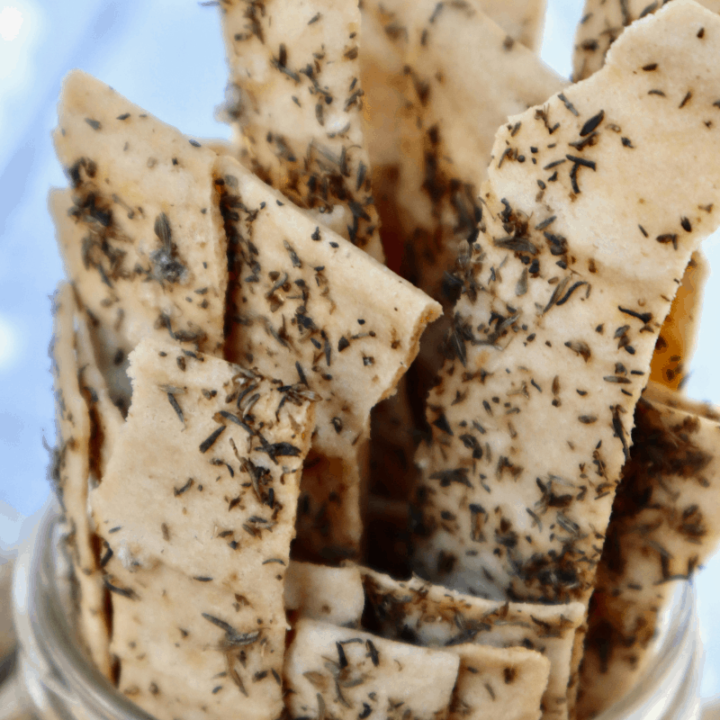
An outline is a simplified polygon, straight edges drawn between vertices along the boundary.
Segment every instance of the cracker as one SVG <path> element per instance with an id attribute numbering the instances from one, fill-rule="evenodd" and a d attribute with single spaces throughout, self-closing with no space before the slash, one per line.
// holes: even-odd
<path id="1" fill-rule="evenodd" d="M 680 389 L 687 376 L 687 370 L 694 348 L 699 328 L 702 306 L 703 290 L 708 278 L 710 269 L 706 257 L 698 250 L 693 255 L 684 275 L 659 335 L 652 358 L 650 373 L 650 380 L 664 385 L 670 389 Z"/>
<path id="2" fill-rule="evenodd" d="M 508 36 L 521 43 L 539 55 L 541 48 L 546 8 L 546 0 L 480 0 L 477 4 L 480 9 L 506 32 Z"/>
<path id="3" fill-rule="evenodd" d="M 146 340 L 131 355 L 130 375 L 133 380 L 133 404 L 101 485 L 92 493 L 91 506 L 100 535 L 119 553 L 128 567 L 142 566 L 156 558 L 202 582 L 215 583 L 245 595 L 255 608 L 277 613 L 282 606 L 282 579 L 288 564 L 289 546 L 293 536 L 301 467 L 309 446 L 314 417 L 313 405 L 293 389 L 222 360 L 186 350 L 177 345 Z"/>
<path id="4" fill-rule="evenodd" d="M 231 251 L 231 274 L 228 312 L 230 323 L 226 352 L 228 359 L 247 363 L 263 374 L 297 384 L 317 395 L 317 423 L 312 449 L 303 471 L 302 497 L 298 514 L 298 547 L 307 559 L 337 560 L 357 554 L 361 532 L 359 505 L 359 469 L 372 406 L 391 394 L 417 353 L 420 336 L 426 325 L 439 316 L 439 305 L 347 241 L 324 228 L 229 157 L 221 157 L 217 167 L 219 187 L 225 192 L 221 200 Z"/>
<path id="5" fill-rule="evenodd" d="M 574 67 L 573 78 L 576 82 L 588 78 L 603 66 L 607 52 L 612 44 L 631 23 L 654 13 L 665 3 L 661 1 L 635 0 L 585 0 L 584 12 L 576 33 L 573 63 Z M 716 13 L 720 12 L 720 0 L 698 0 L 701 5 Z"/>
<path id="6" fill-rule="evenodd" d="M 621 467 L 629 455 L 634 407 L 646 382 L 653 349 L 676 288 L 694 249 L 718 225 L 716 146 L 720 151 L 720 126 L 713 125 L 720 18 L 688 0 L 676 0 L 617 40 L 603 71 L 509 122 L 498 135 L 488 181 L 482 189 L 483 219 L 461 275 L 463 294 L 455 309 L 451 342 L 457 357 L 447 363 L 427 405 L 434 440 L 417 455 L 424 472 L 418 498 L 416 571 L 421 575 L 464 591 L 502 598 L 557 602 L 572 599 L 588 602 Z M 657 60 L 660 75 L 637 70 Z M 653 94 L 661 78 L 664 96 Z M 692 84 L 692 102 L 683 102 Z"/>
<path id="7" fill-rule="evenodd" d="M 54 206 L 56 220 L 69 213 L 75 225 L 74 231 L 60 234 L 60 247 L 67 275 L 74 285 L 83 304 L 103 326 L 116 332 L 118 348 L 125 356 L 144 336 L 168 337 L 214 355 L 222 352 L 227 272 L 226 244 L 214 193 L 211 171 L 217 154 L 151 116 L 102 83 L 80 71 L 72 71 L 64 81 L 59 110 L 59 124 L 54 135 L 56 151 L 72 182 L 72 204 Z"/>
<path id="8" fill-rule="evenodd" d="M 689 578 L 716 548 L 720 537 L 720 494 L 716 491 L 720 480 L 720 457 L 718 453 L 720 414 L 717 409 L 686 401 L 681 396 L 650 384 L 636 408 L 634 438 L 630 461 L 626 464 L 615 501 L 591 606 L 578 705 L 579 717 L 595 715 L 630 690 L 646 670 L 660 614 L 668 604 L 679 581 Z"/>
<path id="9" fill-rule="evenodd" d="M 69 542 L 74 571 L 79 591 L 79 627 L 91 658 L 100 671 L 109 677 L 111 670 L 107 619 L 105 613 L 105 595 L 93 545 L 93 534 L 87 512 L 88 490 L 91 469 L 90 456 L 91 420 L 78 378 L 80 370 L 76 353 L 73 319 L 77 310 L 72 287 L 62 283 L 54 299 L 55 323 L 52 350 L 56 405 L 57 445 L 53 467 L 53 480 L 70 529 Z"/>
<path id="10" fill-rule="evenodd" d="M 417 647 L 384 639 L 365 633 L 308 620 L 300 620 L 295 627 L 295 637 L 286 656 L 285 677 L 289 692 L 286 702 L 291 718 L 355 720 L 359 717 L 381 716 L 390 720 L 439 720 L 446 717 L 458 673 L 459 659 L 452 653 Z"/>
<path id="11" fill-rule="evenodd" d="M 223 28 L 231 76 L 231 101 L 225 113 L 231 123 L 240 130 L 245 153 L 256 174 L 281 191 L 300 207 L 308 209 L 317 221 L 349 239 L 380 262 L 384 257 L 370 185 L 369 160 L 362 125 L 363 90 L 360 81 L 360 14 L 356 3 L 325 0 L 299 4 L 290 0 L 270 0 L 260 5 L 242 0 L 222 2 Z"/>
<path id="12" fill-rule="evenodd" d="M 316 620 L 339 626 L 357 627 L 360 622 L 364 605 L 364 593 L 359 569 L 352 565 L 336 568 L 295 561 L 289 565 L 285 581 L 285 609 L 297 613 L 296 617 Z"/>
<path id="13" fill-rule="evenodd" d="M 226 720 L 241 715 L 249 720 L 265 720 L 279 717 L 283 709 L 281 682 L 286 621 L 281 603 L 274 602 L 272 607 L 257 604 L 257 596 L 250 602 L 248 593 L 243 597 L 226 585 L 200 582 L 164 564 L 127 570 L 116 554 L 107 566 L 107 582 L 113 593 L 113 630 L 112 651 L 120 660 L 119 690 L 142 708 L 160 720 Z M 281 566 L 272 572 L 284 572 Z"/>
<path id="14" fill-rule="evenodd" d="M 585 606 L 576 602 L 563 605 L 546 605 L 488 600 L 459 593 L 415 578 L 403 583 L 371 570 L 362 570 L 367 602 L 379 633 L 392 639 L 401 639 L 425 646 L 439 647 L 472 643 L 497 647 L 523 647 L 541 652 L 550 662 L 549 680 L 543 696 L 544 718 L 567 718 L 567 691 L 576 636 L 585 618 Z"/>
<path id="15" fill-rule="evenodd" d="M 446 648 L 460 657 L 460 667 L 452 705 L 450 720 L 495 720 L 499 718 L 506 720 L 539 720 L 542 714 L 541 707 L 542 696 L 547 685 L 550 668 L 550 661 L 538 652 L 522 648 L 498 648 L 473 644 L 463 644 Z"/>

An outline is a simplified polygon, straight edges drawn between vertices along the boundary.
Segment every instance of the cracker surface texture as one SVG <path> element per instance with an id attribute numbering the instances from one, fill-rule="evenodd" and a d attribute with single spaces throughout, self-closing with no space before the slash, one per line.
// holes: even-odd
<path id="1" fill-rule="evenodd" d="M 421 575 L 463 591 L 511 600 L 588 602 L 622 465 L 629 458 L 634 408 L 647 381 L 652 352 L 665 316 L 694 249 L 718 224 L 720 171 L 713 158 L 720 149 L 720 127 L 715 120 L 720 44 L 720 18 L 689 0 L 677 0 L 625 33 L 614 45 L 603 71 L 520 116 L 512 117 L 497 136 L 489 179 L 482 189 L 483 217 L 457 277 L 463 283 L 449 341 L 454 351 L 427 403 L 433 441 L 417 453 L 423 475 L 417 498 L 415 568 Z M 659 68 L 650 74 L 641 68 L 655 62 Z"/>
<path id="2" fill-rule="evenodd" d="M 414 578 L 404 583 L 370 570 L 362 570 L 367 602 L 374 627 L 385 637 L 401 639 L 425 646 L 440 647 L 472 643 L 503 648 L 522 647 L 540 651 L 550 662 L 549 679 L 543 695 L 544 718 L 568 718 L 567 697 L 576 638 L 585 618 L 585 607 L 580 603 L 546 605 L 488 600 L 461 594 Z"/>
<path id="3" fill-rule="evenodd" d="M 439 316 L 440 306 L 420 291 L 286 200 L 228 156 L 218 159 L 218 181 L 224 193 L 221 200 L 230 246 L 229 332 L 226 350 L 227 359 L 247 364 L 268 377 L 278 378 L 318 397 L 316 424 L 311 453 L 303 472 L 302 495 L 298 516 L 298 549 L 304 559 L 335 561 L 358 554 L 361 532 L 359 497 L 361 455 L 373 405 L 391 394 L 417 353 L 420 336 L 427 324 Z"/>
<path id="4" fill-rule="evenodd" d="M 538 652 L 522 648 L 499 648 L 474 644 L 463 644 L 446 648 L 460 657 L 460 667 L 449 720 L 495 720 L 499 718 L 506 720 L 539 720 L 542 714 L 541 703 L 550 671 L 550 661 Z"/>
<path id="5" fill-rule="evenodd" d="M 440 720 L 447 717 L 453 689 L 458 675 L 459 659 L 455 654 L 396 642 L 365 633 L 308 620 L 300 620 L 295 629 L 295 637 L 286 657 L 285 677 L 288 688 L 287 705 L 291 718 L 357 720 L 358 716 L 370 717 L 374 715 L 391 720 Z"/>
<path id="6" fill-rule="evenodd" d="M 720 535 L 720 492 L 720 458 L 717 451 L 720 434 L 720 413 L 717 409 L 689 402 L 676 393 L 650 385 L 635 412 L 634 444 L 617 493 L 591 604 L 578 703 L 578 717 L 592 717 L 627 693 L 641 677 L 648 664 L 660 614 L 669 603 L 680 582 L 689 578 L 716 549 Z"/>
<path id="7" fill-rule="evenodd" d="M 573 60 L 574 68 L 573 76 L 575 81 L 586 79 L 602 67 L 609 48 L 627 27 L 635 21 L 651 15 L 663 6 L 664 2 L 643 0 L 586 0 L 582 17 L 576 32 L 574 56 Z M 713 12 L 720 13 L 720 0 L 699 0 L 699 3 Z"/>
<path id="8" fill-rule="evenodd" d="M 260 3 L 235 0 L 221 3 L 224 34 L 231 77 L 229 104 L 225 112 L 228 120 L 241 132 L 242 154 L 255 173 L 315 216 L 317 221 L 339 233 L 382 263 L 384 256 L 378 228 L 378 218 L 370 187 L 369 159 L 362 124 L 363 91 L 360 76 L 360 13 L 356 2 L 272 0 Z"/>
<path id="9" fill-rule="evenodd" d="M 64 79 L 54 140 L 58 158 L 68 173 L 72 186 L 72 201 L 65 208 L 55 207 L 56 220 L 65 212 L 75 222 L 75 231 L 60 235 L 60 248 L 67 276 L 75 286 L 82 303 L 104 327 L 114 332 L 117 345 L 111 352 L 128 354 L 143 337 L 170 337 L 192 348 L 213 354 L 222 354 L 227 272 L 226 246 L 219 209 L 214 199 L 212 168 L 217 154 L 150 115 L 101 82 L 80 71 L 73 71 Z"/>

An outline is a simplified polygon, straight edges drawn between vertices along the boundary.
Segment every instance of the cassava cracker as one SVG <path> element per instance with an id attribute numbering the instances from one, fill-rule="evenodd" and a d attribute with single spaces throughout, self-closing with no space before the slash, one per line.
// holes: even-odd
<path id="1" fill-rule="evenodd" d="M 292 0 L 266 0 L 262 4 L 245 0 L 225 0 L 221 5 L 223 29 L 231 75 L 230 102 L 225 111 L 228 120 L 240 130 L 242 150 L 254 172 L 301 207 L 309 210 L 317 221 L 342 235 L 381 262 L 384 257 L 370 185 L 369 161 L 362 126 L 363 91 L 360 80 L 360 14 L 356 3 L 319 0 L 298 3 Z"/>
<path id="2" fill-rule="evenodd" d="M 574 80 L 579 81 L 587 78 L 601 68 L 611 45 L 631 23 L 654 13 L 669 0 L 585 0 L 583 15 L 576 32 L 574 59 Z M 699 4 L 716 13 L 720 12 L 720 0 L 699 0 Z"/>
<path id="3" fill-rule="evenodd" d="M 703 289 L 708 278 L 710 269 L 706 257 L 698 250 L 692 256 L 659 335 L 652 358 L 650 372 L 650 380 L 661 384 L 672 390 L 678 390 L 687 376 L 687 371 L 699 328 L 702 305 Z"/>
<path id="4" fill-rule="evenodd" d="M 131 356 L 130 374 L 133 381 L 133 404 L 101 485 L 92 493 L 91 506 L 100 535 L 119 553 L 127 567 L 141 566 L 155 558 L 203 582 L 214 582 L 245 595 L 256 608 L 266 607 L 269 612 L 282 607 L 282 582 L 292 540 L 302 464 L 310 442 L 315 407 L 296 390 L 214 357 L 194 353 L 174 344 L 144 340 Z"/>
<path id="5" fill-rule="evenodd" d="M 650 384 L 636 408 L 631 457 L 625 467 L 615 500 L 591 605 L 578 702 L 578 716 L 588 717 L 596 714 L 628 692 L 646 669 L 659 615 L 668 603 L 679 581 L 690 577 L 715 549 L 720 538 L 720 494 L 720 458 L 717 451 L 720 438 L 720 413 L 716 409 L 685 401 L 681 396 Z"/>
<path id="6" fill-rule="evenodd" d="M 357 627 L 360 622 L 364 605 L 364 593 L 359 569 L 352 565 L 337 568 L 296 561 L 292 561 L 289 566 L 285 580 L 285 607 L 287 611 L 295 612 L 297 617 L 316 620 L 335 625 L 349 627 Z"/>
<path id="7" fill-rule="evenodd" d="M 523 647 L 541 652 L 550 662 L 549 680 L 543 696 L 544 718 L 567 718 L 567 694 L 576 635 L 585 617 L 585 606 L 575 602 L 563 605 L 547 605 L 493 601 L 462 594 L 415 578 L 403 583 L 371 570 L 363 570 L 363 583 L 375 630 L 385 637 L 401 639 L 425 646 L 439 647 L 469 643 L 502 647 Z"/>
<path id="8" fill-rule="evenodd" d="M 303 549 L 305 559 L 337 560 L 358 554 L 361 530 L 359 500 L 359 469 L 372 406 L 395 391 L 395 386 L 417 353 L 420 336 L 426 325 L 439 315 L 439 305 L 408 283 L 297 208 L 230 158 L 225 156 L 218 161 L 218 183 L 224 194 L 220 200 L 230 247 L 229 331 L 225 355 L 231 360 L 248 364 L 264 375 L 281 378 L 285 383 L 294 383 L 318 395 L 316 428 L 312 448 L 303 472 L 302 496 L 298 513 L 298 549 Z"/>
<path id="9" fill-rule="evenodd" d="M 463 644 L 447 647 L 448 651 L 456 653 L 460 658 L 460 666 L 451 709 L 450 720 L 539 720 L 542 714 L 541 703 L 550 671 L 550 661 L 538 652 L 519 647 L 499 648 L 474 644 Z"/>
<path id="10" fill-rule="evenodd" d="M 56 406 L 57 443 L 53 468 L 53 480 L 69 526 L 69 545 L 79 592 L 79 627 L 93 662 L 104 675 L 109 676 L 111 669 L 107 618 L 105 614 L 105 594 L 93 545 L 93 534 L 87 508 L 91 468 L 90 455 L 91 422 L 88 407 L 82 393 L 73 320 L 77 311 L 72 286 L 62 283 L 54 299 L 55 323 L 52 350 Z"/>
<path id="11" fill-rule="evenodd" d="M 392 720 L 441 720 L 447 716 L 453 688 L 457 679 L 459 662 L 458 657 L 452 653 L 418 647 L 381 638 L 365 633 L 308 620 L 300 620 L 295 627 L 295 636 L 286 657 L 285 678 L 289 692 L 286 701 L 291 718 L 351 720 L 376 716 Z"/>
<path id="12" fill-rule="evenodd" d="M 523 115 L 510 118 L 497 137 L 489 179 L 482 189 L 483 218 L 469 254 L 461 264 L 462 296 L 455 309 L 450 342 L 456 352 L 427 401 L 434 440 L 418 454 L 424 476 L 417 498 L 421 517 L 417 524 L 417 573 L 461 590 L 510 599 L 556 601 L 589 599 L 621 467 L 629 455 L 634 408 L 645 385 L 654 345 L 679 281 L 699 241 L 717 228 L 720 172 L 713 153 L 720 150 L 720 125 L 714 125 L 720 18 L 688 0 L 677 0 L 617 40 L 603 71 Z M 653 75 L 638 70 L 656 60 L 660 68 Z M 663 95 L 653 92 L 661 81 Z"/>
<path id="13" fill-rule="evenodd" d="M 162 563 L 126 569 L 116 553 L 107 566 L 107 582 L 113 593 L 113 630 L 112 651 L 120 660 L 119 690 L 158 720 L 227 720 L 240 715 L 248 720 L 267 720 L 280 717 L 283 708 L 281 680 L 286 622 L 281 604 L 260 602 L 257 595 L 250 600 L 250 594 L 241 595 L 226 584 L 199 581 Z M 273 572 L 282 574 L 285 569 L 277 565 Z M 246 590 L 254 591 L 251 581 Z"/>
<path id="14" fill-rule="evenodd" d="M 227 271 L 226 247 L 221 218 L 215 199 L 211 172 L 217 154 L 151 116 L 96 79 L 75 70 L 64 81 L 54 140 L 57 153 L 72 182 L 72 202 L 65 207 L 53 203 L 56 220 L 68 213 L 75 224 L 75 231 L 61 234 L 60 247 L 68 277 L 73 283 L 84 306 L 116 339 L 117 346 L 107 352 L 125 355 L 145 336 L 169 337 L 210 354 L 222 353 Z"/>

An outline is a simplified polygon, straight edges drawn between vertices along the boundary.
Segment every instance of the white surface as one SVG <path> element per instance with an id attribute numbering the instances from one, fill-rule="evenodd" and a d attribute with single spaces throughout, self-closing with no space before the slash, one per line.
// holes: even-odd
<path id="1" fill-rule="evenodd" d="M 92 73 L 166 121 L 195 136 L 229 137 L 227 129 L 213 120 L 213 108 L 222 101 L 226 75 L 217 9 L 188 0 L 0 0 L 0 459 L 0 556 L 26 531 L 21 517 L 37 512 L 48 492 L 43 435 L 51 444 L 54 438 L 53 405 L 47 348 L 51 335 L 50 295 L 63 274 L 45 201 L 49 186 L 66 184 L 53 153 L 49 134 L 56 121 L 55 106 L 62 76 L 74 66 Z M 713 271 L 708 287 L 699 344 L 687 389 L 692 398 L 720 400 L 720 375 L 714 372 L 720 345 L 719 320 L 711 310 L 720 305 L 720 241 L 716 238 L 704 243 Z M 702 692 L 707 697 L 720 692 L 720 616 L 713 607 L 720 583 L 720 558 L 714 559 L 698 577 L 700 616 L 707 656 Z M 565 77 L 570 75 L 574 29 L 582 12 L 583 0 L 549 0 L 543 58 Z"/>

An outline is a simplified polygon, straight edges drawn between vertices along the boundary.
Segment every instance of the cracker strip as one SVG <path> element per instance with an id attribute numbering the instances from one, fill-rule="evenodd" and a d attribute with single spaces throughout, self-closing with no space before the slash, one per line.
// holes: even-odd
<path id="1" fill-rule="evenodd" d="M 620 470 L 630 451 L 634 407 L 646 382 L 653 349 L 677 286 L 698 242 L 718 227 L 718 169 L 712 157 L 720 145 L 720 126 L 712 122 L 720 44 L 720 18 L 688 0 L 678 0 L 625 33 L 615 44 L 602 72 L 510 121 L 497 136 L 489 180 L 481 192 L 484 208 L 478 235 L 462 264 L 462 297 L 456 306 L 450 342 L 456 358 L 447 362 L 427 405 L 434 441 L 417 456 L 424 472 L 418 499 L 416 570 L 419 574 L 464 591 L 502 598 L 552 601 L 589 600 Z M 642 67 L 657 61 L 660 74 L 642 72 Z M 681 103 L 692 84 L 693 103 Z M 664 95 L 654 94 L 660 80 Z"/>
<path id="2" fill-rule="evenodd" d="M 92 526 L 87 512 L 89 484 L 91 480 L 90 446 L 91 442 L 91 419 L 83 392 L 82 368 L 78 361 L 74 324 L 77 308 L 72 287 L 62 283 L 54 299 L 54 334 L 52 348 L 56 419 L 57 443 L 51 475 L 69 527 L 69 543 L 75 576 L 79 591 L 79 627 L 91 659 L 103 674 L 110 678 L 109 629 L 105 609 L 105 593 L 94 547 Z"/>
<path id="3" fill-rule="evenodd" d="M 220 213 L 215 202 L 211 171 L 217 154 L 151 116 L 101 82 L 80 71 L 72 71 L 64 80 L 54 140 L 59 160 L 66 169 L 72 185 L 72 203 L 53 205 L 57 223 L 67 214 L 75 225 L 75 231 L 61 234 L 60 245 L 67 276 L 73 283 L 84 306 L 103 326 L 115 334 L 117 346 L 111 350 L 126 356 L 144 336 L 169 338 L 214 355 L 222 352 L 227 273 L 226 246 Z"/>
<path id="4" fill-rule="evenodd" d="M 546 605 L 488 600 L 459 593 L 415 578 L 403 583 L 371 570 L 362 570 L 370 628 L 385 637 L 403 640 L 430 647 L 446 647 L 472 643 L 503 648 L 522 647 L 539 651 L 550 660 L 549 679 L 543 695 L 544 718 L 567 718 L 567 697 L 575 639 L 585 617 L 585 607 L 575 602 L 564 605 Z"/>
<path id="5" fill-rule="evenodd" d="M 300 620 L 295 627 L 295 637 L 286 657 L 285 678 L 289 691 L 286 702 L 291 718 L 355 720 L 359 717 L 382 717 L 391 720 L 440 720 L 446 718 L 458 672 L 459 660 L 454 654 L 395 642 L 366 633 L 308 620 Z"/>
<path id="6" fill-rule="evenodd" d="M 576 82 L 588 78 L 603 66 L 607 52 L 612 45 L 630 23 L 655 13 L 664 3 L 645 0 L 586 0 L 582 17 L 576 32 L 573 62 L 574 66 L 573 78 Z M 720 12 L 720 2 L 716 0 L 698 0 L 701 5 L 716 13 Z"/>
<path id="7" fill-rule="evenodd" d="M 296 549 L 302 559 L 334 561 L 358 555 L 361 532 L 360 511 L 360 471 L 364 441 L 369 429 L 369 412 L 375 404 L 394 392 L 396 384 L 417 354 L 420 336 L 427 324 L 439 316 L 440 305 L 342 238 L 322 226 L 228 156 L 218 159 L 217 182 L 223 193 L 221 200 L 230 246 L 231 275 L 228 312 L 229 326 L 226 355 L 230 360 L 247 363 L 266 376 L 277 377 L 317 397 L 317 425 L 310 454 L 304 467 Z"/>
<path id="8" fill-rule="evenodd" d="M 230 101 L 224 113 L 241 135 L 242 154 L 255 173 L 315 216 L 316 221 L 342 235 L 382 263 L 384 256 L 370 184 L 369 159 L 361 122 L 364 93 L 360 79 L 360 13 L 356 3 L 348 1 L 318 0 L 312 3 L 298 3 L 291 0 L 267 0 L 261 4 L 244 0 L 222 2 L 223 28 L 231 76 Z"/>
<path id="9" fill-rule="evenodd" d="M 678 395 L 650 385 L 635 411 L 634 445 L 613 505 L 613 512 L 590 606 L 589 627 L 582 670 L 578 708 L 579 717 L 592 717 L 628 692 L 646 669 L 659 618 L 680 581 L 690 578 L 716 548 L 720 537 L 720 526 L 715 518 L 720 517 L 720 458 L 717 451 L 720 434 L 720 414 L 718 410 L 688 402 Z"/>

